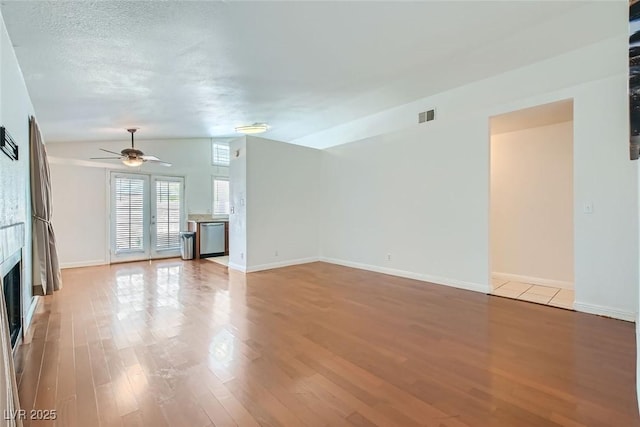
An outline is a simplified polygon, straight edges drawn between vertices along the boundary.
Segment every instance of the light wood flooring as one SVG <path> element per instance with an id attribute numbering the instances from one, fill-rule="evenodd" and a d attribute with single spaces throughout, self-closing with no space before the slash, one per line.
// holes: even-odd
<path id="1" fill-rule="evenodd" d="M 58 426 L 451 426 L 507 426 L 511 427 L 572 426 L 640 426 L 635 393 L 635 339 L 634 324 L 555 308 L 322 263 L 316 263 L 242 275 L 210 261 L 166 260 L 64 270 L 64 290 L 44 299 L 34 319 L 30 341 L 19 348 L 17 366 L 22 408 L 56 409 Z M 53 424 L 26 420 L 26 426 Z"/>

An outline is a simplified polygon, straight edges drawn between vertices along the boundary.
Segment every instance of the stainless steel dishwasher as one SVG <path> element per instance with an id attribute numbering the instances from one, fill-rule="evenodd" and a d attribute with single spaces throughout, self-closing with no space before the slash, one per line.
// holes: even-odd
<path id="1" fill-rule="evenodd" d="M 200 256 L 203 257 L 220 256 L 225 254 L 225 224 L 221 222 L 222 223 L 204 223 L 200 224 Z"/>

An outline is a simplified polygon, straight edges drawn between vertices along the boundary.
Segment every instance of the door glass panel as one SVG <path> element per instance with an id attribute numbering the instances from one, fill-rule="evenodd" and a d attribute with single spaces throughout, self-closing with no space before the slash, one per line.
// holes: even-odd
<path id="1" fill-rule="evenodd" d="M 145 219 L 144 210 L 145 208 L 144 179 L 116 176 L 115 181 L 115 232 L 116 254 L 127 252 L 144 252 L 144 239 Z"/>
<path id="2" fill-rule="evenodd" d="M 179 235 L 181 227 L 181 218 L 182 198 L 181 196 L 182 182 L 156 179 L 155 184 L 156 202 L 155 204 L 156 210 L 155 214 L 156 228 L 155 251 L 165 250 L 179 249 L 180 245 Z"/>

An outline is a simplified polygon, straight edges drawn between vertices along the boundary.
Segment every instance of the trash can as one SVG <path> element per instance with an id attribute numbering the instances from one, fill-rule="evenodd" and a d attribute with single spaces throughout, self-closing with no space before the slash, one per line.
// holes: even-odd
<path id="1" fill-rule="evenodd" d="M 183 260 L 190 260 L 194 259 L 195 232 L 180 232 L 180 244 L 181 256 Z"/>

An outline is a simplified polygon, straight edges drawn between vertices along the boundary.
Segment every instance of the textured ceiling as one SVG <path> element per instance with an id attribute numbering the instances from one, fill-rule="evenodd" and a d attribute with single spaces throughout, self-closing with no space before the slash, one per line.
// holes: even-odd
<path id="1" fill-rule="evenodd" d="M 566 21 L 575 11 L 608 7 L 602 3 L 497 1 L 443 2 L 162 2 L 16 2 L 2 2 L 2 12 L 47 142 L 57 141 L 126 139 L 124 127 L 139 126 L 139 139 L 223 136 L 231 136 L 235 126 L 266 121 L 273 127 L 265 137 L 288 141 L 403 103 L 511 69 L 614 35 L 617 27 L 607 21 L 575 31 L 566 32 Z"/>

